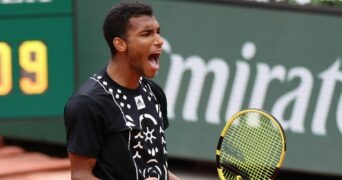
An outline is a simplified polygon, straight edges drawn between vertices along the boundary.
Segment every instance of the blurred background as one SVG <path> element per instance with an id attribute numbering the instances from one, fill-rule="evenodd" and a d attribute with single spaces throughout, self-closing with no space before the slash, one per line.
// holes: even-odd
<path id="1" fill-rule="evenodd" d="M 342 0 L 143 0 L 154 8 L 155 15 L 161 25 L 161 34 L 165 40 L 164 51 L 161 60 L 161 68 L 155 80 L 163 87 L 168 98 L 168 113 L 170 124 L 167 135 L 170 169 L 184 179 L 216 179 L 215 151 L 219 135 L 227 119 L 237 111 L 247 108 L 261 108 L 273 114 L 283 125 L 287 139 L 287 149 L 284 164 L 276 179 L 342 179 L 342 157 L 340 153 L 342 149 L 342 69 L 341 65 L 342 53 Z M 65 102 L 75 89 L 91 75 L 104 68 L 110 57 L 110 53 L 102 34 L 102 24 L 105 14 L 118 0 L 0 0 L 0 137 L 0 179 L 70 179 L 69 166 L 65 149 L 65 134 L 63 122 L 63 110 Z"/>

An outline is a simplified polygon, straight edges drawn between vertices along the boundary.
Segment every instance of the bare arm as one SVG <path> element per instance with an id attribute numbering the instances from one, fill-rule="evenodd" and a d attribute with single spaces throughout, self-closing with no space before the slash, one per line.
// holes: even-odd
<path id="1" fill-rule="evenodd" d="M 169 176 L 169 180 L 180 180 L 180 178 L 179 178 L 169 171 L 168 170 Z M 146 180 L 158 180 L 158 178 L 155 178 L 154 177 L 145 179 Z"/>
<path id="2" fill-rule="evenodd" d="M 175 175 L 170 171 L 168 171 L 169 175 L 169 180 L 180 180 L 180 178 Z"/>
<path id="3" fill-rule="evenodd" d="M 71 165 L 71 179 L 74 180 L 82 180 L 86 179 L 88 180 L 92 180 L 99 179 L 95 177 L 92 172 L 94 167 L 95 167 L 96 161 L 96 160 L 97 159 L 79 155 L 72 153 L 68 153 Z"/>

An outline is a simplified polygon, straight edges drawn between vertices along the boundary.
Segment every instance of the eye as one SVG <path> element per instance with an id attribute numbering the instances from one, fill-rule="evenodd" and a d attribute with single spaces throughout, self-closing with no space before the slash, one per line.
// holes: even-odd
<path id="1" fill-rule="evenodd" d="M 150 33 L 143 33 L 142 36 L 146 37 L 150 36 Z"/>
<path id="2" fill-rule="evenodd" d="M 149 30 L 142 32 L 141 36 L 146 37 L 151 36 L 153 32 Z"/>

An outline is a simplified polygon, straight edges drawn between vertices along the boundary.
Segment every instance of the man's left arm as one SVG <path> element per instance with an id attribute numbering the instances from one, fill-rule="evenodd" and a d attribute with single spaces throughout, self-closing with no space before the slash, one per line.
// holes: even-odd
<path id="1" fill-rule="evenodd" d="M 180 178 L 178 177 L 170 171 L 168 171 L 169 176 L 169 180 L 180 180 Z"/>

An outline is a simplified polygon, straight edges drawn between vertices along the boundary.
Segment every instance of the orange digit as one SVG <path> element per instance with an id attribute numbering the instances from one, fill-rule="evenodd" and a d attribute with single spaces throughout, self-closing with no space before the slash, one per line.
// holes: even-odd
<path id="1" fill-rule="evenodd" d="M 6 43 L 4 42 L 0 42 L 0 96 L 4 96 L 8 94 L 12 89 L 13 85 L 12 78 L 12 61 L 11 50 L 10 46 Z"/>
<path id="2" fill-rule="evenodd" d="M 25 41 L 20 45 L 19 50 L 19 63 L 22 70 L 20 81 L 20 87 L 22 91 L 26 94 L 42 94 L 47 90 L 48 86 L 47 53 L 47 47 L 43 42 L 39 41 Z"/>

